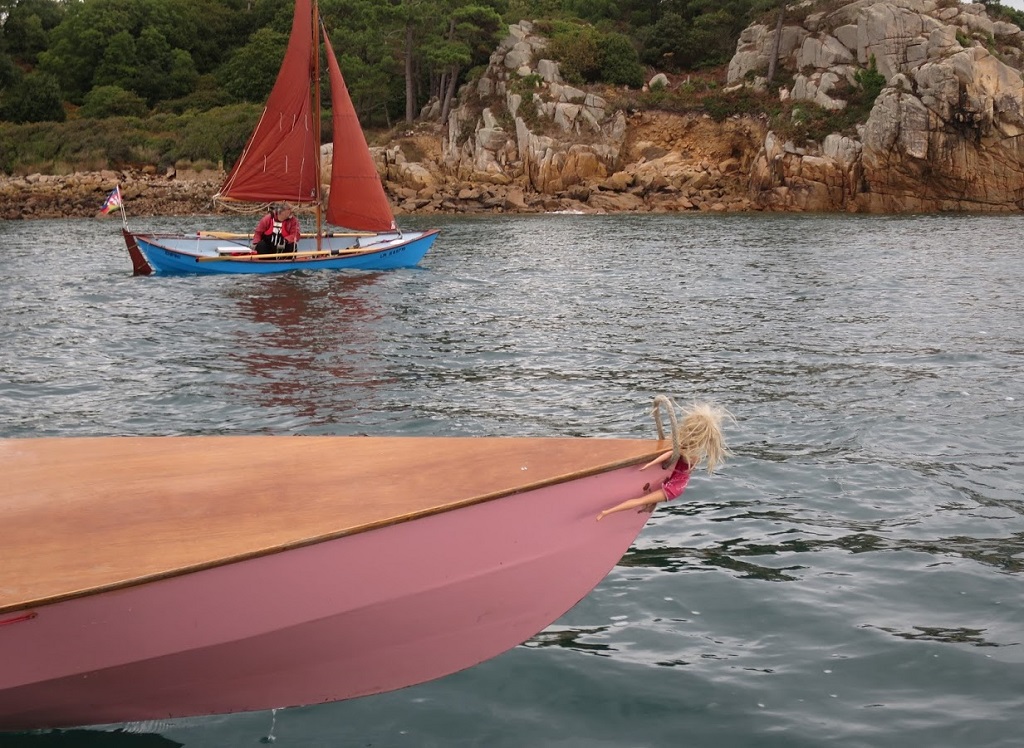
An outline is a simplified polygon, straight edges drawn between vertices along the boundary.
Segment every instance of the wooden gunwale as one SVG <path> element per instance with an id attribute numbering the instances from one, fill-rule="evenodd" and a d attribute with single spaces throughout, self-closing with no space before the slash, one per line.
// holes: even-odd
<path id="1" fill-rule="evenodd" d="M 206 437 L 127 437 L 0 439 L 0 462 L 7 472 L 0 488 L 0 615 L 188 573 L 343 537 L 649 461 L 670 446 L 665 441 L 591 438 L 210 436 Z"/>
<path id="2" fill-rule="evenodd" d="M 288 253 L 276 253 L 239 255 L 211 256 L 196 256 L 196 262 L 220 262 L 224 261 L 245 262 L 259 261 L 269 259 L 293 259 L 297 260 L 326 259 L 333 257 L 366 254 L 390 248 L 347 248 L 334 250 L 317 250 Z"/>

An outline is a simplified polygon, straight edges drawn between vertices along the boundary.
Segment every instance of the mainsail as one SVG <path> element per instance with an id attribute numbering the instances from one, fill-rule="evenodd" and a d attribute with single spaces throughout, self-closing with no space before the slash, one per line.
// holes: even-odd
<path id="1" fill-rule="evenodd" d="M 314 118 L 319 116 L 318 107 L 314 108 L 310 88 L 315 72 L 315 56 L 317 52 L 313 27 L 313 12 L 310 0 L 297 0 L 289 43 L 277 78 L 257 127 L 221 189 L 219 196 L 231 200 L 258 202 L 288 200 L 298 203 L 315 203 L 319 201 L 319 146 Z"/>
<path id="2" fill-rule="evenodd" d="M 320 109 L 315 78 L 319 72 L 315 27 L 316 4 L 308 0 L 297 0 L 290 39 L 281 68 L 259 123 L 220 191 L 219 197 L 231 200 L 255 202 L 286 200 L 299 204 L 318 204 L 321 198 L 318 142 Z M 323 28 L 332 104 L 332 136 L 334 147 L 326 218 L 330 223 L 362 231 L 393 231 L 396 227 L 394 217 L 369 150 L 327 33 Z"/>

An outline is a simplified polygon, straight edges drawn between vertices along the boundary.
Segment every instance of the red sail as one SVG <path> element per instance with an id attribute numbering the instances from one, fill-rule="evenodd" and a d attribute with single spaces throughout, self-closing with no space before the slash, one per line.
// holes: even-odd
<path id="1" fill-rule="evenodd" d="M 325 30 L 323 34 L 327 57 L 331 90 L 333 137 L 334 146 L 327 212 L 327 220 L 335 225 L 361 231 L 389 231 L 397 228 L 392 211 L 354 109 L 330 41 Z"/>
<path id="2" fill-rule="evenodd" d="M 282 65 L 262 116 L 246 147 L 221 189 L 220 196 L 228 199 L 257 202 L 287 200 L 297 203 L 315 203 L 319 200 L 318 169 L 319 147 L 313 120 L 311 85 L 315 70 L 315 40 L 310 0 L 297 0 L 289 42 Z"/>

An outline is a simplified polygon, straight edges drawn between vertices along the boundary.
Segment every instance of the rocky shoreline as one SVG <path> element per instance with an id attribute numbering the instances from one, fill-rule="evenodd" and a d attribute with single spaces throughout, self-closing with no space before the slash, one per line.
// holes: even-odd
<path id="1" fill-rule="evenodd" d="M 132 216 L 183 215 L 215 212 L 211 198 L 218 188 L 224 175 L 217 173 L 195 173 L 181 179 L 178 175 L 159 176 L 142 172 L 101 171 L 63 175 L 47 175 L 37 174 L 20 177 L 0 176 L 0 220 L 75 218 L 97 217 L 105 197 L 119 184 L 128 212 Z"/>
<path id="2" fill-rule="evenodd" d="M 659 145 L 643 139 L 637 160 L 606 179 L 572 185 L 553 193 L 541 193 L 517 184 L 443 176 L 441 167 L 430 158 L 424 163 L 408 163 L 402 155 L 401 145 L 373 150 L 396 215 L 576 212 L 595 214 L 630 212 L 745 211 L 760 209 L 747 197 L 747 181 L 740 161 L 733 158 L 719 159 L 695 146 L 687 160 L 672 150 L 681 145 L 667 142 Z M 226 175 L 218 171 L 157 173 L 153 170 L 105 171 L 56 175 L 0 176 L 0 220 L 19 220 L 97 217 L 104 198 L 119 184 L 128 215 L 141 217 L 233 213 L 212 201 Z M 695 139 L 711 142 L 705 135 L 694 134 Z"/>

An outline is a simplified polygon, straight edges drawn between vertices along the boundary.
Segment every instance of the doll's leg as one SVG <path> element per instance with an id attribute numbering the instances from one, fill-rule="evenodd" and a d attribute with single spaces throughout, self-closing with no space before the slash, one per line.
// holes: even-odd
<path id="1" fill-rule="evenodd" d="M 661 489 L 635 499 L 625 501 L 607 510 L 600 512 L 597 516 L 597 520 L 601 520 L 605 516 L 610 514 L 635 508 L 642 508 L 649 507 L 645 511 L 653 511 L 654 506 L 658 503 L 666 500 L 665 492 Z"/>

